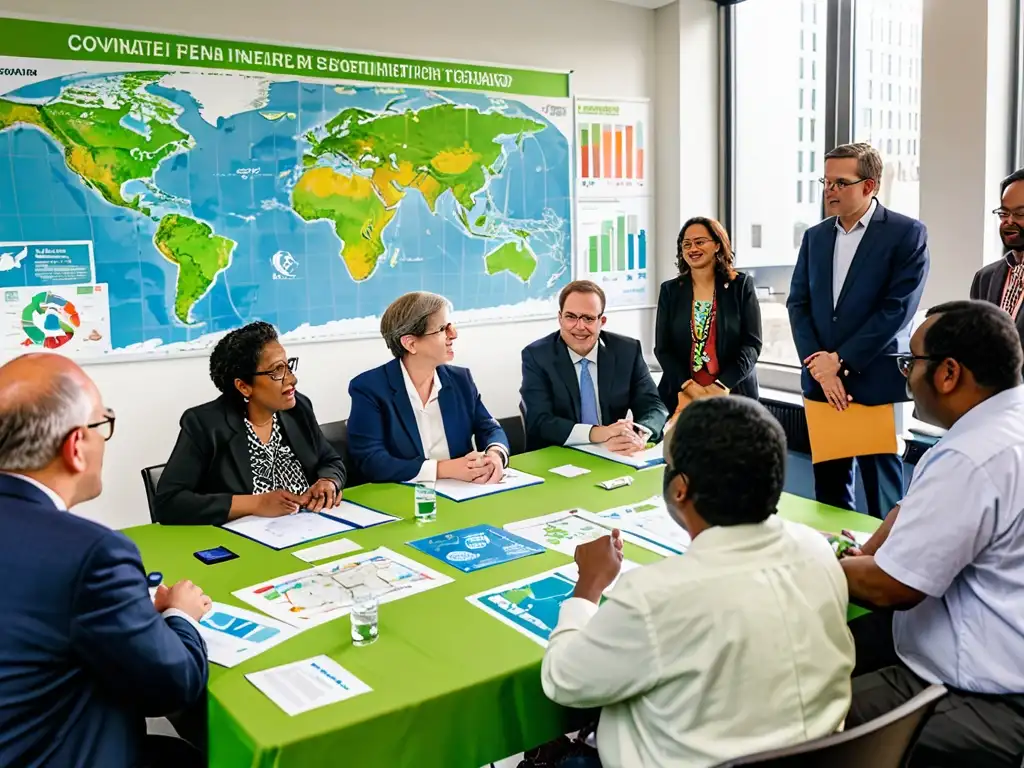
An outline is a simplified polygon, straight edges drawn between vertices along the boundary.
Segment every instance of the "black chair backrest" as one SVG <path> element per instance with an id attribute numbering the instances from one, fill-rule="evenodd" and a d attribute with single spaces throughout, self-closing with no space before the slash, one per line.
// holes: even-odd
<path id="1" fill-rule="evenodd" d="M 899 707 L 869 722 L 845 731 L 790 747 L 760 753 L 721 763 L 717 768 L 730 768 L 742 766 L 756 766 L 776 768 L 901 768 L 908 765 L 911 752 L 925 723 L 939 700 L 948 693 L 943 685 L 932 685 Z"/>
<path id="2" fill-rule="evenodd" d="M 510 455 L 514 456 L 526 452 L 526 441 L 525 428 L 522 417 L 519 414 L 514 416 L 506 417 L 498 420 L 499 424 L 505 433 L 509 443 Z"/>
<path id="3" fill-rule="evenodd" d="M 350 458 L 348 446 L 348 436 L 347 419 L 319 425 L 325 438 L 342 458 L 345 464 L 346 472 L 346 487 L 352 487 L 363 483 L 363 481 L 359 475 L 354 464 Z"/>
<path id="4" fill-rule="evenodd" d="M 144 468 L 141 471 L 147 498 L 150 514 L 151 523 L 156 523 L 155 503 L 156 489 L 165 466 L 164 464 L 160 464 Z"/>

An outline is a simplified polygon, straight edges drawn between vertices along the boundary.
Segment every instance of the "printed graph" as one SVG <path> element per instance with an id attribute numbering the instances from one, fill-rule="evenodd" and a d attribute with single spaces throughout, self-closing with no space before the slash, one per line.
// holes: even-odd
<path id="1" fill-rule="evenodd" d="M 649 194 L 650 107 L 648 102 L 615 101 L 576 99 L 577 164 L 578 192 L 581 198 Z"/>
<path id="2" fill-rule="evenodd" d="M 654 269 L 648 264 L 651 253 L 650 199 L 645 197 L 628 197 L 612 200 L 596 201 L 580 201 L 578 217 L 578 247 L 577 270 L 581 278 L 593 280 L 604 289 L 610 306 L 647 305 L 653 300 Z"/>

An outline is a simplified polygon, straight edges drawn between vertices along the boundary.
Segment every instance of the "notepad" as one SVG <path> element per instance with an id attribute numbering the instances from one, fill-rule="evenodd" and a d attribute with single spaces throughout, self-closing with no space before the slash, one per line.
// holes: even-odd
<path id="1" fill-rule="evenodd" d="M 838 411 L 828 403 L 804 400 L 804 405 L 810 441 L 812 464 L 836 459 L 879 454 L 897 454 L 898 450 L 895 410 L 893 405 L 868 406 L 852 403 L 843 411 Z"/>

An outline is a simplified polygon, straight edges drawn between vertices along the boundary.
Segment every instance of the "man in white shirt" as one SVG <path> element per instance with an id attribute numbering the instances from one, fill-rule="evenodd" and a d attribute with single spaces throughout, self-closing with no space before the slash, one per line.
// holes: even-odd
<path id="1" fill-rule="evenodd" d="M 848 725 L 863 723 L 897 707 L 934 682 L 951 689 L 924 727 L 912 759 L 911 766 L 1020 767 L 1024 756 L 1024 483 L 1024 389 L 1021 385 L 1022 351 L 1015 324 L 1001 308 L 982 301 L 959 301 L 933 307 L 911 341 L 911 353 L 899 359 L 920 417 L 949 431 L 918 463 L 908 492 L 865 546 L 842 561 L 852 600 L 876 607 L 875 612 L 852 623 L 857 650 L 853 700 Z"/>
<path id="2" fill-rule="evenodd" d="M 196 623 L 210 607 L 210 599 L 190 581 L 160 587 L 151 599 L 139 551 L 125 536 L 70 512 L 76 505 L 99 496 L 105 443 L 113 436 L 115 415 L 103 406 L 97 387 L 76 364 L 57 354 L 37 354 L 20 357 L 0 368 L 0 582 L 7 585 L 0 596 L 4 625 L 0 638 L 0 766 L 18 765 L 119 768 L 123 766 L 190 765 L 179 741 L 145 737 L 145 718 L 171 715 L 198 704 L 205 710 L 206 650 Z"/>
<path id="3" fill-rule="evenodd" d="M 525 417 L 527 448 L 533 450 L 551 446 L 603 443 L 613 453 L 630 454 L 643 449 L 647 441 L 659 439 L 668 414 L 644 360 L 639 340 L 604 331 L 606 300 L 603 290 L 592 281 L 580 280 L 567 284 L 559 294 L 559 330 L 528 345 L 522 352 L 521 406 Z"/>
<path id="4" fill-rule="evenodd" d="M 850 673 L 854 666 L 853 642 L 846 624 L 848 601 L 841 568 L 825 538 L 813 529 L 780 519 L 775 513 L 784 483 L 786 444 L 782 428 L 760 404 L 745 398 L 709 398 L 687 406 L 668 435 L 670 459 L 665 474 L 665 500 L 671 516 L 693 537 L 688 552 L 623 574 L 599 609 L 600 597 L 619 574 L 622 555 L 618 533 L 576 548 L 580 577 L 574 596 L 564 603 L 542 665 L 542 683 L 547 696 L 568 707 L 603 707 L 597 735 L 601 763 L 607 768 L 662 768 L 666 766 L 709 766 L 730 758 L 828 735 L 842 726 L 850 701 Z"/>

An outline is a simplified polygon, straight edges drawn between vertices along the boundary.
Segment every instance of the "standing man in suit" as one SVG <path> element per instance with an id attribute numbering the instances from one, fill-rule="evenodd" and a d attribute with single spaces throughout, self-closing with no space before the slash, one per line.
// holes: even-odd
<path id="1" fill-rule="evenodd" d="M 1000 236 L 1006 252 L 1003 258 L 982 268 L 975 274 L 970 290 L 970 298 L 994 303 L 1006 311 L 1014 321 L 1024 343 L 1024 313 L 1020 312 L 1024 293 L 1024 169 L 1019 169 L 1001 182 L 1001 206 L 992 212 L 999 218 Z"/>
<path id="2" fill-rule="evenodd" d="M 146 737 L 145 717 L 167 716 L 203 701 L 208 673 L 206 651 L 196 623 L 210 607 L 210 599 L 190 581 L 160 587 L 151 599 L 139 551 L 124 535 L 69 512 L 75 505 L 99 496 L 105 443 L 114 433 L 114 413 L 103 407 L 97 387 L 76 364 L 59 355 L 37 354 L 20 357 L 0 368 L 0 584 L 0 608 L 5 624 L 0 636 L 0 765 L 125 768 L 138 766 L 189 765 L 184 743 L 164 737 Z"/>
<path id="3" fill-rule="evenodd" d="M 592 281 L 580 280 L 566 284 L 559 296 L 559 330 L 528 345 L 522 352 L 522 383 L 520 391 L 525 414 L 527 449 L 532 450 L 554 445 L 569 446 L 590 443 L 602 443 L 614 453 L 631 454 L 643 449 L 648 440 L 659 440 L 668 415 L 643 357 L 640 343 L 635 339 L 601 330 L 607 321 L 605 314 L 606 299 L 603 290 Z M 626 419 L 630 410 L 633 419 Z"/>
<path id="4" fill-rule="evenodd" d="M 794 271 L 787 305 L 796 347 L 803 361 L 802 390 L 806 399 L 828 402 L 839 411 L 845 409 L 850 401 L 869 406 L 900 403 L 908 399 L 905 383 L 893 356 L 908 349 L 910 325 L 919 305 L 929 267 L 926 229 L 921 222 L 886 209 L 875 198 L 882 173 L 882 161 L 876 150 L 866 143 L 838 146 L 825 157 L 824 200 L 829 218 L 805 232 Z M 857 456 L 864 483 L 868 511 L 875 517 L 884 517 L 903 494 L 902 464 L 899 455 Z M 820 502 L 855 510 L 853 458 L 816 463 L 814 467 L 816 499 Z"/>

